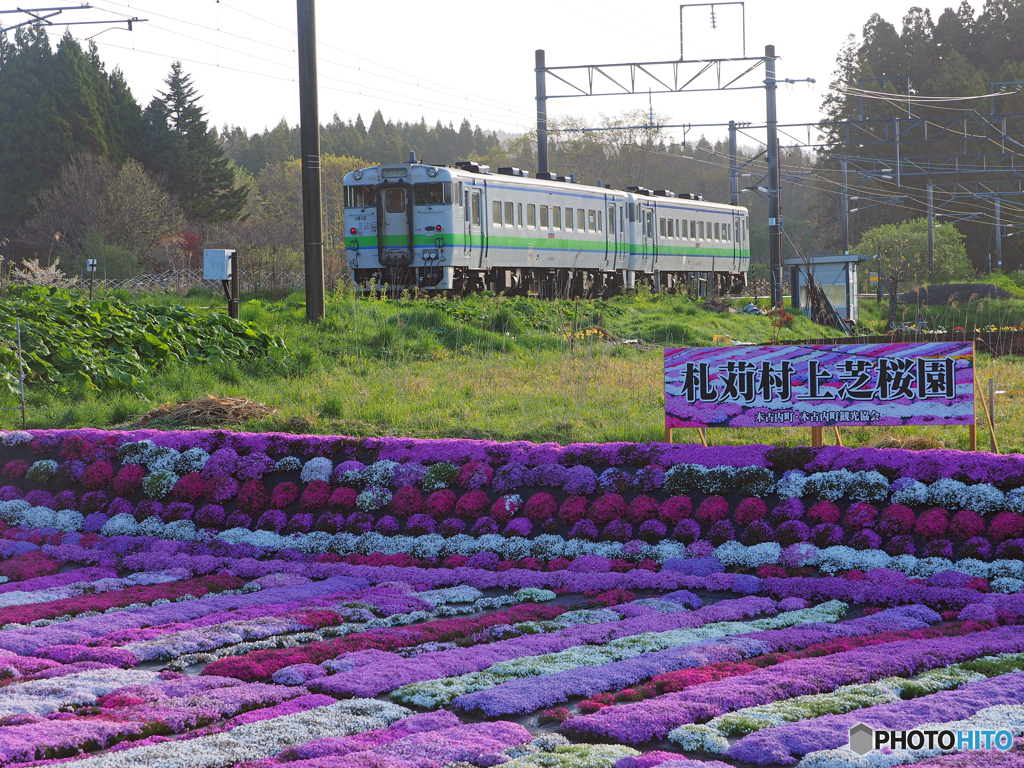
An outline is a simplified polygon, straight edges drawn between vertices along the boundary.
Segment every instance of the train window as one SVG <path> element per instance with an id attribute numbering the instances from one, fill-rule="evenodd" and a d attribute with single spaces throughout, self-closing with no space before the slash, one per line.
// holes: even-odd
<path id="1" fill-rule="evenodd" d="M 581 232 L 585 231 L 585 213 L 584 209 L 577 209 L 576 217 L 577 219 L 577 229 Z"/>
<path id="2" fill-rule="evenodd" d="M 609 232 L 614 234 L 616 229 L 615 222 L 615 205 L 609 205 L 608 210 L 608 220 Z"/>
<path id="3" fill-rule="evenodd" d="M 723 224 L 723 239 L 727 241 L 731 241 L 731 226 L 728 224 Z"/>
<path id="4" fill-rule="evenodd" d="M 532 204 L 527 204 L 527 228 L 536 228 L 537 224 L 536 215 L 536 205 Z"/>
<path id="5" fill-rule="evenodd" d="M 653 238 L 654 232 L 654 216 L 653 211 L 648 209 L 646 212 L 646 225 L 647 235 Z"/>
<path id="6" fill-rule="evenodd" d="M 640 203 L 636 203 L 636 220 L 642 222 L 643 220 L 642 208 Z"/>
<path id="7" fill-rule="evenodd" d="M 555 229 L 561 229 L 562 225 L 561 216 L 561 208 L 557 206 L 552 208 L 552 227 Z"/>
<path id="8" fill-rule="evenodd" d="M 502 205 L 500 201 L 492 201 L 492 222 L 494 226 L 499 227 L 502 225 Z"/>
<path id="9" fill-rule="evenodd" d="M 667 237 L 667 222 L 665 218 L 661 217 L 659 220 L 659 234 L 663 237 Z"/>
<path id="10" fill-rule="evenodd" d="M 596 214 L 594 210 L 587 210 L 587 227 L 588 231 L 593 232 L 597 232 L 596 221 Z"/>
<path id="11" fill-rule="evenodd" d="M 513 227 L 515 223 L 514 212 L 514 204 L 511 202 L 504 202 L 504 221 L 506 227 Z"/>
<path id="12" fill-rule="evenodd" d="M 463 182 L 458 182 L 453 184 L 454 188 L 453 197 L 456 203 L 461 206 L 462 205 L 463 187 Z"/>
<path id="13" fill-rule="evenodd" d="M 597 212 L 597 232 L 603 232 L 603 211 L 599 210 Z"/>
<path id="14" fill-rule="evenodd" d="M 679 236 L 680 238 L 685 239 L 687 238 L 687 222 L 685 219 L 680 221 Z"/>
<path id="15" fill-rule="evenodd" d="M 624 233 L 624 225 L 623 208 L 620 204 L 619 209 L 619 229 L 620 233 Z"/>
<path id="16" fill-rule="evenodd" d="M 472 195 L 471 202 L 472 226 L 480 226 L 481 220 L 481 197 L 480 192 L 473 191 Z"/>
<path id="17" fill-rule="evenodd" d="M 372 186 L 346 186 L 344 189 L 346 208 L 363 208 L 376 206 L 376 189 Z"/>
<path id="18" fill-rule="evenodd" d="M 690 239 L 695 240 L 697 239 L 696 225 L 695 221 L 691 220 L 690 223 L 689 235 Z"/>
<path id="19" fill-rule="evenodd" d="M 680 220 L 675 220 L 675 229 L 677 239 L 682 237 L 682 231 L 680 228 Z"/>
<path id="20" fill-rule="evenodd" d="M 517 226 L 521 228 L 523 225 L 523 204 L 518 202 L 517 207 Z"/>
<path id="21" fill-rule="evenodd" d="M 704 222 L 697 222 L 698 226 L 697 233 L 697 240 L 704 240 Z"/>
<path id="22" fill-rule="evenodd" d="M 573 209 L 568 206 L 565 210 L 565 229 L 568 231 L 572 231 L 574 227 L 574 222 Z"/>
<path id="23" fill-rule="evenodd" d="M 706 239 L 711 240 L 713 232 L 712 231 L 712 223 L 707 221 L 705 230 L 706 232 Z"/>
<path id="24" fill-rule="evenodd" d="M 714 240 L 721 240 L 720 226 L 717 221 L 714 225 Z"/>
<path id="25" fill-rule="evenodd" d="M 385 208 L 388 213 L 403 213 L 406 209 L 406 193 L 404 188 L 390 188 L 385 191 Z"/>
<path id="26" fill-rule="evenodd" d="M 451 204 L 452 200 L 452 188 L 450 182 L 433 182 L 429 183 L 422 183 L 414 185 L 414 201 L 415 205 L 444 205 Z"/>
<path id="27" fill-rule="evenodd" d="M 549 228 L 549 208 L 545 205 L 541 205 L 539 208 L 540 219 L 539 222 L 540 228 L 545 229 Z"/>

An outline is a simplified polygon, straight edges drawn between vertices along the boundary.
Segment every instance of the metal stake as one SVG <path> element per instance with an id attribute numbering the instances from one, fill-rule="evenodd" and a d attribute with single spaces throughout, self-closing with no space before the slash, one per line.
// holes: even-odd
<path id="1" fill-rule="evenodd" d="M 23 420 L 23 429 L 27 427 L 26 416 L 24 382 L 24 369 L 22 351 L 21 332 L 20 317 L 16 321 L 18 349 L 19 371 L 19 377 L 21 404 L 21 408 Z"/>

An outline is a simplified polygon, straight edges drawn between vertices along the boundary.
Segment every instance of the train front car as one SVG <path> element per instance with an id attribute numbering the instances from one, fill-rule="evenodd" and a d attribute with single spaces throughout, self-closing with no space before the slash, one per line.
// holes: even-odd
<path id="1" fill-rule="evenodd" d="M 453 180 L 451 169 L 411 162 L 377 166 L 351 172 L 344 178 L 346 251 L 350 273 L 355 285 L 365 290 L 372 286 L 394 290 L 452 290 L 454 281 L 453 256 L 456 230 L 463 230 L 457 219 L 466 217 L 458 202 L 461 196 L 459 182 Z"/>

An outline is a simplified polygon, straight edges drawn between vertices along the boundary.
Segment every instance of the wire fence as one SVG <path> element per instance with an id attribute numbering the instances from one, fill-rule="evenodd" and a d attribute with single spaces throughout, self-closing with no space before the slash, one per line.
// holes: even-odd
<path id="1" fill-rule="evenodd" d="M 199 269 L 179 269 L 158 273 L 144 274 L 120 280 L 94 280 L 95 288 L 99 290 L 124 290 L 134 293 L 169 293 L 183 295 L 194 289 L 203 289 L 218 293 L 222 290 L 221 282 L 203 279 L 203 271 Z M 244 294 L 261 294 L 280 295 L 305 288 L 304 273 L 300 271 L 242 270 L 239 274 L 239 290 Z M 330 292 L 349 279 L 349 272 L 325 273 L 325 286 Z"/>

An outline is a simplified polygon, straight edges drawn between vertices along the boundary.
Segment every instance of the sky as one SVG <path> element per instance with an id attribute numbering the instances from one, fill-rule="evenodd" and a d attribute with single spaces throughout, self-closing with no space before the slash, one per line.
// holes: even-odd
<path id="1" fill-rule="evenodd" d="M 914 0 L 873 0 L 867 3 L 841 3 L 834 0 L 746 0 L 745 4 L 716 4 L 714 29 L 709 6 L 688 7 L 680 14 L 680 2 L 595 0 L 419 0 L 376 0 L 361 3 L 321 0 L 316 6 L 320 120 L 327 123 L 335 113 L 345 122 L 361 113 L 366 124 L 378 109 L 391 120 L 460 123 L 464 116 L 484 129 L 520 133 L 536 127 L 534 51 L 544 48 L 548 67 L 676 60 L 680 58 L 680 15 L 683 20 L 682 52 L 686 59 L 742 57 L 745 37 L 746 56 L 763 56 L 765 44 L 776 46 L 778 78 L 815 81 L 780 85 L 777 98 L 780 124 L 817 121 L 839 51 L 849 33 L 857 34 L 875 11 L 898 27 Z M 78 39 L 94 38 L 108 70 L 119 66 L 137 99 L 144 105 L 161 89 L 172 62 L 178 58 L 193 79 L 212 125 L 240 125 L 253 134 L 284 120 L 293 125 L 299 120 L 295 3 L 290 0 L 180 0 L 173 2 L 96 0 L 89 9 L 68 10 L 52 20 L 51 34 L 55 41 L 69 28 Z M 632 109 L 650 110 L 666 124 L 711 125 L 666 131 L 676 141 L 725 137 L 728 120 L 757 124 L 765 122 L 765 91 L 758 88 L 740 91 L 549 99 L 548 115 L 577 117 L 589 126 Z M 58 21 L 101 21 L 132 17 L 149 20 L 128 31 L 113 24 L 62 27 Z M 759 87 L 764 69 L 755 69 L 740 82 Z M 763 134 L 752 128 L 740 144 L 763 141 Z M 75 7 L 78 3 L 48 2 L 24 7 Z M 549 75 L 549 93 L 570 92 Z M 934 20 L 954 0 L 931 6 Z M 4 13 L 3 23 L 25 18 Z"/>

